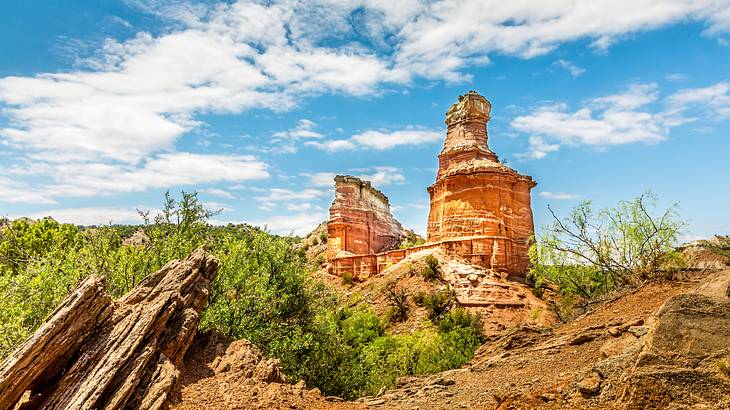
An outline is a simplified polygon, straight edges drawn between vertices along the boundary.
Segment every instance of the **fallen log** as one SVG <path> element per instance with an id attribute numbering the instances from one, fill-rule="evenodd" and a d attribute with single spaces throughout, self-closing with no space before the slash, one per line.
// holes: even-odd
<path id="1" fill-rule="evenodd" d="M 215 258 L 198 249 L 185 260 L 174 260 L 146 278 L 132 291 L 115 302 L 104 289 L 103 278 L 90 276 L 54 311 L 44 325 L 0 365 L 0 410 L 15 408 L 22 409 L 159 409 L 167 406 L 170 394 L 179 377 L 179 368 L 196 332 L 200 313 L 207 302 L 210 283 L 217 273 L 219 265 Z"/>

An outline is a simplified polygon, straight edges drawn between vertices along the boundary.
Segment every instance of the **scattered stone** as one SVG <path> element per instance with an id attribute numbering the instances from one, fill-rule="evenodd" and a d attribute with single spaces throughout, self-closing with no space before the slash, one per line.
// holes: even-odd
<path id="1" fill-rule="evenodd" d="M 584 343 L 589 342 L 595 339 L 595 335 L 594 335 L 590 333 L 583 333 L 585 334 L 581 334 L 569 341 L 570 346 L 571 345 L 579 345 Z"/>
<path id="2" fill-rule="evenodd" d="M 640 326 L 644 324 L 644 320 L 640 318 L 628 323 L 625 323 L 619 326 L 619 330 L 623 333 L 627 331 L 630 327 L 635 326 Z"/>
<path id="3" fill-rule="evenodd" d="M 556 399 L 556 395 L 552 393 L 541 393 L 539 397 L 544 401 L 548 402 L 557 400 Z"/>
<path id="4" fill-rule="evenodd" d="M 601 387 L 601 378 L 598 372 L 594 371 L 589 371 L 580 381 L 577 386 L 581 394 L 588 396 L 594 396 L 600 393 Z"/>
<path id="5" fill-rule="evenodd" d="M 608 327 L 608 332 L 611 336 L 616 337 L 620 336 L 622 332 L 620 331 L 618 326 Z"/>
<path id="6" fill-rule="evenodd" d="M 377 406 L 381 405 L 385 403 L 385 400 L 383 399 L 374 399 L 376 400 L 372 400 L 365 402 L 366 407 L 367 406 Z"/>
<path id="7" fill-rule="evenodd" d="M 636 337 L 640 337 L 648 333 L 648 327 L 646 326 L 632 326 L 627 329 L 627 331 L 635 335 Z"/>

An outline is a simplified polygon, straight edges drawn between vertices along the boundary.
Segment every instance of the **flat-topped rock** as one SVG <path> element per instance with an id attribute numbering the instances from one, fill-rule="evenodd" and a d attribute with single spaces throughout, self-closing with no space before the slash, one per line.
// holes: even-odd
<path id="1" fill-rule="evenodd" d="M 400 243 L 405 236 L 405 230 L 397 220 L 392 216 L 388 199 L 383 193 L 373 187 L 369 181 L 365 181 L 353 176 L 339 175 L 335 177 L 335 197 L 330 210 L 330 216 L 327 227 L 328 231 L 328 247 L 327 254 L 329 259 L 351 255 L 361 255 L 377 253 L 393 249 Z"/>

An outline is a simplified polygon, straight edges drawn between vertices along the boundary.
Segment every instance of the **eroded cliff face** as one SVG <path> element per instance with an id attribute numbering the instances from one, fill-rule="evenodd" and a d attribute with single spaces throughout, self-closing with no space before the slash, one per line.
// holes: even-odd
<path id="1" fill-rule="evenodd" d="M 533 233 L 533 222 L 530 201 L 530 191 L 536 184 L 531 177 L 523 175 L 498 162 L 498 158 L 489 148 L 487 143 L 488 137 L 486 125 L 490 118 L 491 105 L 485 98 L 474 91 L 470 91 L 448 110 L 446 120 L 448 129 L 444 147 L 439 156 L 439 168 L 436 181 L 428 190 L 431 199 L 428 226 L 428 243 L 461 241 L 469 238 L 468 249 L 454 249 L 454 252 L 482 266 L 516 275 L 523 275 L 529 263 L 528 253 L 529 239 Z"/>
<path id="2" fill-rule="evenodd" d="M 328 247 L 327 254 L 330 259 L 338 256 L 353 255 L 364 255 L 373 254 L 393 249 L 405 236 L 404 227 L 391 215 L 388 198 L 381 192 L 371 186 L 370 182 L 351 176 L 336 176 L 335 181 L 335 198 L 330 209 L 330 216 L 328 224 Z"/>

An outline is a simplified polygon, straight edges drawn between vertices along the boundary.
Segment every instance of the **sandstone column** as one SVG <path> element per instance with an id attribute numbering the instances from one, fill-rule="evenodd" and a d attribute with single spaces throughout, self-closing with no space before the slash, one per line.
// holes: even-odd
<path id="1" fill-rule="evenodd" d="M 443 149 L 439 155 L 439 167 L 435 183 L 428 188 L 430 196 L 430 210 L 428 222 L 428 243 L 443 243 L 446 250 L 467 258 L 480 265 L 515 275 L 524 275 L 529 263 L 528 253 L 529 239 L 534 231 L 530 199 L 530 191 L 536 184 L 530 176 L 522 175 L 500 163 L 496 154 L 489 149 L 486 125 L 490 118 L 492 105 L 485 98 L 474 91 L 470 91 L 451 106 L 446 115 L 447 133 Z"/>

